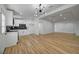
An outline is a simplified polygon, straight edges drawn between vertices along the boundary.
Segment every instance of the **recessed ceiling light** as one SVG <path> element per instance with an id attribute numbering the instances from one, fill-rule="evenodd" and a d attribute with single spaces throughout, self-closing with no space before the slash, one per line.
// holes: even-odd
<path id="1" fill-rule="evenodd" d="M 66 17 L 63 18 L 66 19 Z"/>
<path id="2" fill-rule="evenodd" d="M 60 16 L 63 16 L 61 13 Z"/>
<path id="3" fill-rule="evenodd" d="M 35 16 L 37 16 L 36 14 Z"/>
<path id="4" fill-rule="evenodd" d="M 38 16 L 36 15 L 34 14 L 34 16 Z"/>

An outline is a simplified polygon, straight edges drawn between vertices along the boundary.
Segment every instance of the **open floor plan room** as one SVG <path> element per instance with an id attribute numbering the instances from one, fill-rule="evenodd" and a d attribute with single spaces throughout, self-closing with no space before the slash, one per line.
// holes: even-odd
<path id="1" fill-rule="evenodd" d="M 0 54 L 78 54 L 79 52 L 79 5 L 77 4 L 0 4 Z"/>

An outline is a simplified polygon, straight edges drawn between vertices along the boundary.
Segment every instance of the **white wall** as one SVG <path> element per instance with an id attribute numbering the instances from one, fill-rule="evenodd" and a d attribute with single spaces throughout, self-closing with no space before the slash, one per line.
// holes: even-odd
<path id="1" fill-rule="evenodd" d="M 63 22 L 59 23 L 55 23 L 55 32 L 61 32 L 72 33 L 77 34 L 75 35 L 79 36 L 79 21 L 75 21 L 73 22 L 65 22 L 67 23 Z"/>
<path id="2" fill-rule="evenodd" d="M 54 31 L 53 26 L 54 25 L 50 22 L 43 20 L 38 21 L 40 20 L 21 20 L 15 19 L 15 25 L 18 26 L 20 25 L 18 24 L 26 24 L 27 28 L 27 32 L 30 34 L 33 34 L 31 33 L 36 34 L 40 34 L 38 33 L 43 34 L 49 33 Z"/>
<path id="3" fill-rule="evenodd" d="M 76 22 L 75 23 L 75 27 L 74 25 L 75 29 L 74 30 L 76 35 L 79 36 L 79 21 L 78 21 Z"/>
<path id="4" fill-rule="evenodd" d="M 63 32 L 70 33 L 74 33 L 74 24 L 72 23 L 66 23 L 62 22 L 60 23 L 55 23 L 55 32 Z"/>
<path id="5" fill-rule="evenodd" d="M 39 33 L 41 34 L 45 34 L 49 33 L 54 32 L 54 27 L 53 23 L 52 23 L 48 21 L 40 20 L 39 27 Z"/>
<path id="6" fill-rule="evenodd" d="M 63 22 L 53 23 L 43 20 L 37 21 L 39 20 L 20 20 L 16 19 L 15 21 L 15 25 L 18 26 L 20 25 L 18 24 L 26 24 L 27 28 L 25 35 L 26 33 L 29 34 L 33 34 L 31 33 L 36 34 L 45 34 L 53 32 L 61 32 L 70 33 L 74 33 L 78 35 L 79 35 L 79 22 L 78 21 L 76 22 L 68 22 L 70 21 Z"/>

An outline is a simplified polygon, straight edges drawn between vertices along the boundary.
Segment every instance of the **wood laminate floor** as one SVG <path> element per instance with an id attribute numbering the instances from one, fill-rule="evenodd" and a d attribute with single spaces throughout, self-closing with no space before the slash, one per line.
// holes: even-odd
<path id="1" fill-rule="evenodd" d="M 79 53 L 79 37 L 76 37 L 75 35 L 67 33 L 48 33 L 50 34 L 41 35 L 37 36 L 39 35 L 28 35 L 20 37 L 20 38 L 17 45 L 5 48 L 4 54 L 57 54 L 68 53 L 66 54 L 77 53 L 75 54 Z"/>

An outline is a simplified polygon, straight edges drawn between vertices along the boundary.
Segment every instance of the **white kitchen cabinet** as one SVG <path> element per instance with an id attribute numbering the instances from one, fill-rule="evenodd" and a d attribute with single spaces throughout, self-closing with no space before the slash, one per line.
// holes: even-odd
<path id="1" fill-rule="evenodd" d="M 6 36 L 6 40 L 7 44 L 6 42 L 6 47 L 10 47 L 11 46 L 16 45 L 16 44 L 18 40 L 18 33 L 16 32 L 7 32 Z"/>
<path id="2" fill-rule="evenodd" d="M 11 26 L 13 25 L 13 12 L 11 11 L 6 11 L 6 25 Z"/>
<path id="3" fill-rule="evenodd" d="M 17 44 L 18 38 L 18 33 L 16 32 L 8 32 L 5 34 L 0 34 L 0 54 L 2 54 L 3 53 L 5 48 L 8 47 L 12 46 Z"/>

